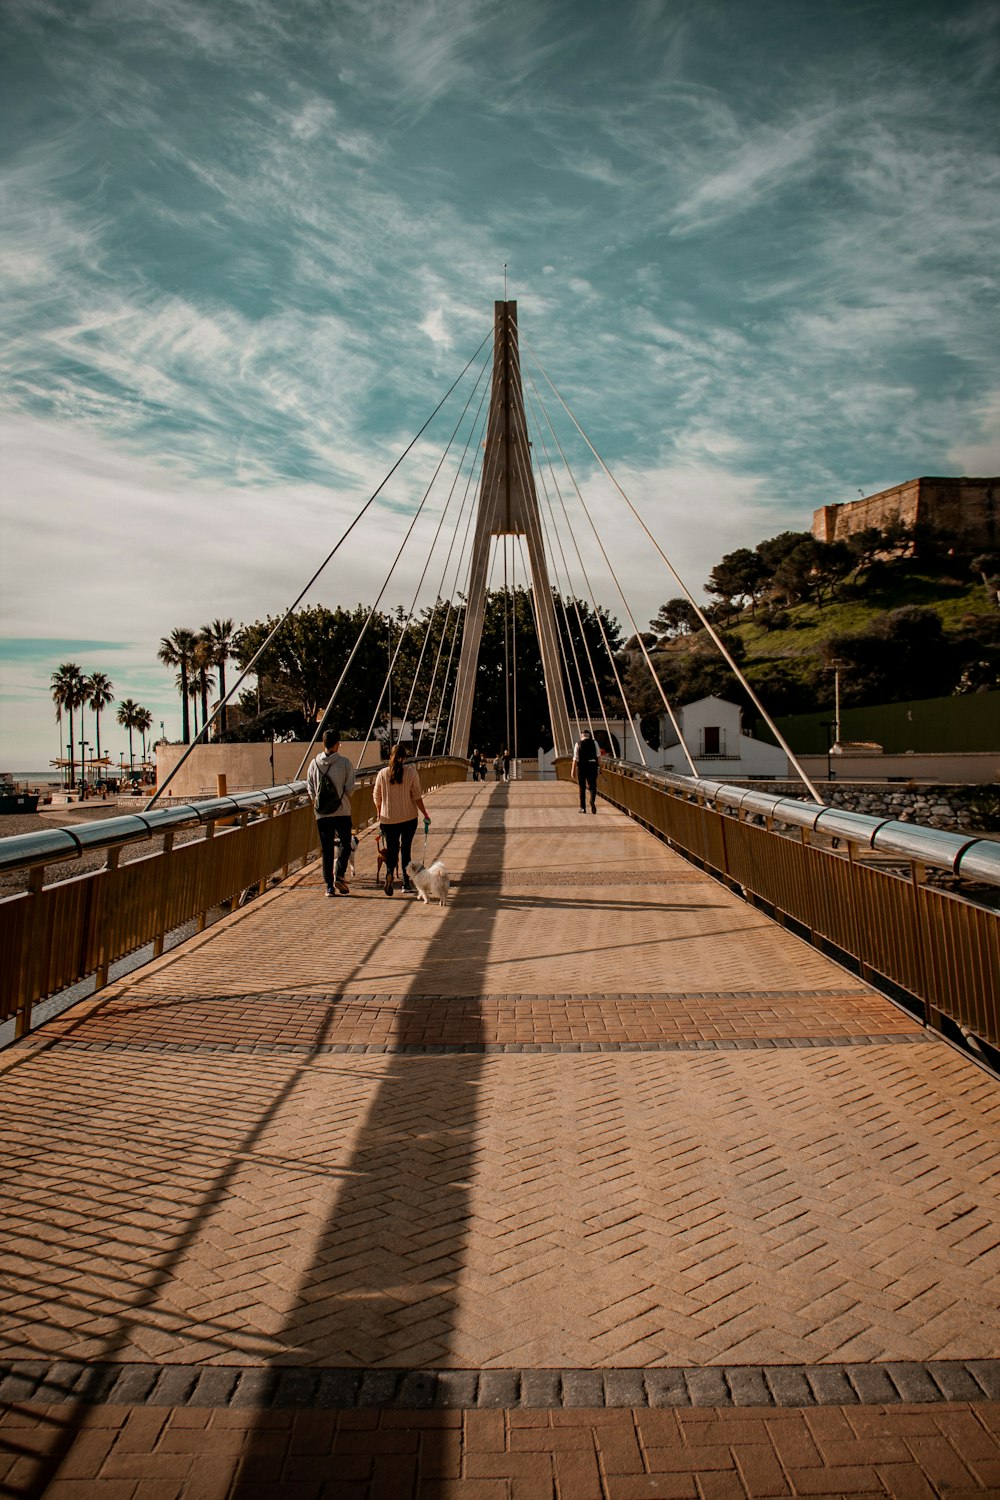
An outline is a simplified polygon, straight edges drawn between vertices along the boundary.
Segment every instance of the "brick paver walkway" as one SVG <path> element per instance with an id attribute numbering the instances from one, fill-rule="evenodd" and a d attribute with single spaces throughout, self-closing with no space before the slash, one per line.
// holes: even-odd
<path id="1" fill-rule="evenodd" d="M 434 794 L 432 851 L 454 874 L 453 901 L 444 911 L 374 889 L 369 847 L 351 898 L 326 901 L 314 867 L 3 1054 L 0 1401 L 6 1401 L 0 1495 L 155 1500 L 400 1496 L 567 1500 L 655 1495 L 703 1496 L 1000 1494 L 1000 1090 L 992 1077 L 922 1031 L 906 1014 L 694 869 L 607 805 L 583 819 L 565 786 L 455 786 Z"/>

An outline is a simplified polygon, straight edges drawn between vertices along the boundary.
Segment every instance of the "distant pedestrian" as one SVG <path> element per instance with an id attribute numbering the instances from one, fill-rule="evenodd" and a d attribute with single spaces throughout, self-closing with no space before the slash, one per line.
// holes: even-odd
<path id="1" fill-rule="evenodd" d="M 591 813 L 596 814 L 596 792 L 599 762 L 599 749 L 590 731 L 584 729 L 574 746 L 572 768 L 578 782 L 580 803 L 579 812 L 586 813 L 587 795 L 589 791 Z"/>
<path id="2" fill-rule="evenodd" d="M 473 749 L 470 759 L 472 774 L 472 778 L 474 782 L 485 779 L 485 768 L 483 759 L 478 749 Z"/>
<path id="3" fill-rule="evenodd" d="M 349 895 L 349 888 L 345 877 L 351 853 L 352 821 L 350 796 L 355 786 L 355 769 L 349 759 L 339 753 L 340 730 L 331 729 L 324 733 L 324 749 L 314 759 L 307 774 L 307 783 L 316 818 L 322 853 L 322 872 L 327 896 Z M 336 869 L 333 863 L 337 848 Z"/>
<path id="4" fill-rule="evenodd" d="M 387 766 L 380 770 L 375 780 L 373 796 L 376 813 L 379 819 L 384 845 L 385 873 L 384 888 L 386 895 L 392 896 L 397 863 L 401 860 L 403 891 L 411 892 L 413 888 L 406 871 L 411 859 L 412 845 L 417 826 L 417 812 L 422 813 L 426 827 L 430 820 L 423 802 L 419 778 L 415 767 L 406 763 L 408 753 L 404 744 L 398 743 L 392 748 Z"/>
<path id="5" fill-rule="evenodd" d="M 501 754 L 498 752 L 494 758 L 492 764 L 496 783 L 502 779 L 503 763 Z"/>
<path id="6" fill-rule="evenodd" d="M 510 778 L 511 756 L 509 749 L 505 748 L 502 753 L 503 775 L 504 782 L 509 782 Z"/>

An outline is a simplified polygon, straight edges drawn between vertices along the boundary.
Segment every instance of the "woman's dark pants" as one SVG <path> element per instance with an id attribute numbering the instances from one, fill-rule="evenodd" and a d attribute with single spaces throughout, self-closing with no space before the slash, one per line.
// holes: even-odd
<path id="1" fill-rule="evenodd" d="M 402 823 L 380 823 L 384 844 L 384 859 L 387 872 L 393 875 L 397 869 L 397 860 L 401 860 L 400 870 L 405 884 L 410 882 L 405 868 L 411 860 L 412 843 L 417 829 L 417 817 Z"/>

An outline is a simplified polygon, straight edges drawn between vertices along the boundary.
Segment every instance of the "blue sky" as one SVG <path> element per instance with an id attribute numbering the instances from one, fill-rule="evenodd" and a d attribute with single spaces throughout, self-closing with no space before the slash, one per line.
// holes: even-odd
<path id="1" fill-rule="evenodd" d="M 723 551 L 810 521 L 812 509 L 923 474 L 1000 473 L 997 277 L 1000 12 L 994 3 L 724 0 L 532 0 L 20 0 L 0 11 L 4 153 L 0 162 L 0 273 L 3 277 L 3 634 L 0 767 L 42 767 L 57 750 L 47 677 L 62 659 L 103 671 L 177 735 L 180 709 L 155 647 L 172 626 L 281 611 L 488 331 L 506 262 L 524 336 L 693 586 Z M 437 446 L 428 435 L 409 479 L 401 477 L 309 596 L 330 604 L 373 599 Z M 641 622 L 677 588 L 623 520 L 581 448 L 575 472 L 607 523 L 611 556 Z M 408 602 L 419 560 L 389 590 L 392 602 Z M 596 558 L 592 572 L 603 600 L 622 613 Z"/>

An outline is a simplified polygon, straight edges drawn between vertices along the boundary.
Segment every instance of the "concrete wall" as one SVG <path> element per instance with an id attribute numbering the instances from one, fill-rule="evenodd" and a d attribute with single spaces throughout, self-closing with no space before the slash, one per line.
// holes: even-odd
<path id="1" fill-rule="evenodd" d="M 258 789 L 293 780 L 307 746 L 306 742 L 277 743 L 273 746 L 274 762 L 272 775 L 271 742 L 199 744 L 164 795 L 182 800 L 217 796 L 218 774 L 226 774 L 228 793 Z M 157 786 L 161 784 L 181 759 L 186 747 L 178 744 L 166 744 L 156 748 Z M 380 747 L 373 743 L 367 747 L 363 765 L 376 768 L 381 764 Z M 341 743 L 341 752 L 357 765 L 362 746 L 360 742 Z"/>
<path id="2" fill-rule="evenodd" d="M 1000 782 L 1000 752 L 984 752 L 965 754 L 917 754 L 865 756 L 831 755 L 831 765 L 836 780 L 878 782 L 892 778 L 907 781 L 952 784 L 956 785 L 991 784 Z M 804 771 L 817 783 L 826 780 L 827 760 L 825 756 L 799 756 Z"/>
<path id="3" fill-rule="evenodd" d="M 868 527 L 884 528 L 890 521 L 899 520 L 909 527 L 916 525 L 958 534 L 973 548 L 994 549 L 1000 540 L 1000 478 L 938 477 L 920 477 L 865 498 L 838 505 L 824 506 L 814 512 L 812 529 L 814 537 L 823 542 L 839 540 Z"/>

